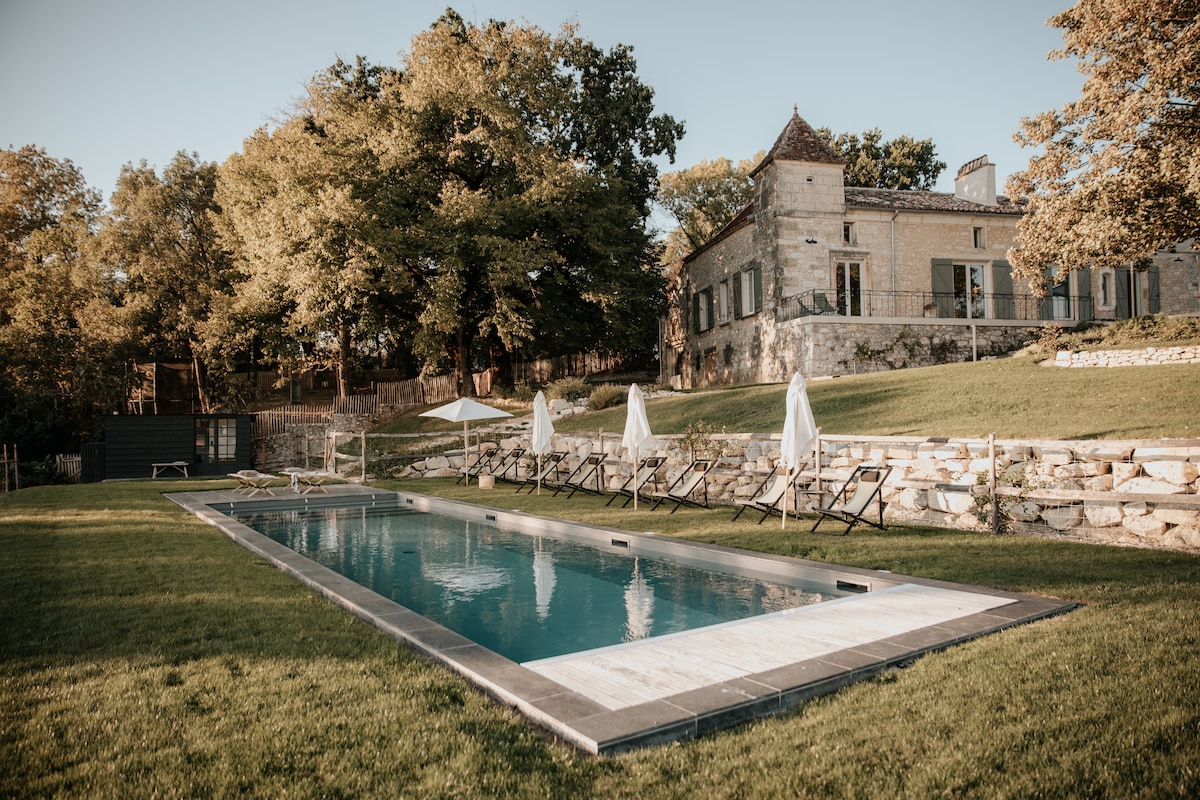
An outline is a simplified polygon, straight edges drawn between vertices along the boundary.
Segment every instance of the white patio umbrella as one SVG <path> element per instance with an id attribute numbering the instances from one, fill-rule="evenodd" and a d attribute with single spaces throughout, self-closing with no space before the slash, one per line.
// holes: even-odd
<path id="1" fill-rule="evenodd" d="M 419 414 L 419 416 L 440 418 L 450 421 L 463 423 L 464 448 L 464 462 L 463 469 L 465 475 L 468 469 L 469 443 L 468 425 L 470 421 L 493 418 L 512 417 L 510 413 L 478 402 L 467 397 L 463 397 L 452 402 Z"/>
<path id="2" fill-rule="evenodd" d="M 645 396 L 641 389 L 636 384 L 631 384 L 627 402 L 627 418 L 621 445 L 629 451 L 633 462 L 634 476 L 633 499 L 635 511 L 638 505 L 638 497 L 637 474 L 639 459 L 638 450 L 650 438 L 651 433 L 646 413 Z"/>
<path id="3" fill-rule="evenodd" d="M 552 449 L 552 437 L 554 430 L 544 393 L 540 390 L 535 395 L 533 406 L 533 423 L 530 448 L 537 458 L 537 491 L 540 496 L 542 464 L 542 456 Z"/>
<path id="4" fill-rule="evenodd" d="M 817 436 L 818 432 L 807 394 L 805 381 L 801 373 L 794 373 L 786 393 L 786 411 L 781 443 L 781 459 L 786 471 L 786 480 L 782 512 L 781 527 L 786 527 L 787 505 L 787 494 L 792 482 L 792 471 L 799 468 Z"/>

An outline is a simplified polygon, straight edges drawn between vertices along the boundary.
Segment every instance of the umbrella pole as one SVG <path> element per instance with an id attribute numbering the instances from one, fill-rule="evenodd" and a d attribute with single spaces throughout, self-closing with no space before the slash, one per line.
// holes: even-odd
<path id="1" fill-rule="evenodd" d="M 542 472 L 541 468 L 542 462 L 542 457 L 541 453 L 537 453 L 537 493 L 540 497 L 540 492 Z"/>
<path id="2" fill-rule="evenodd" d="M 468 422 L 464 420 L 463 425 L 464 447 L 464 483 L 468 488 L 470 484 L 469 471 L 469 443 Z"/>
<path id="3" fill-rule="evenodd" d="M 633 496 L 634 510 L 637 511 L 638 507 L 638 497 L 640 493 L 640 488 L 638 484 L 638 448 L 634 447 L 632 452 L 633 458 L 633 479 L 634 489 Z"/>
<path id="4" fill-rule="evenodd" d="M 788 490 L 791 484 L 790 473 L 790 467 L 785 467 L 785 490 L 783 498 L 783 504 L 781 518 L 781 530 L 786 528 L 787 507 L 788 499 Z"/>

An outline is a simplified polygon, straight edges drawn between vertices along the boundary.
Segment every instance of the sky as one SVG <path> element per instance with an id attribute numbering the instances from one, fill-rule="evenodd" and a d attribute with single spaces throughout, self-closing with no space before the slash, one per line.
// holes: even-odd
<path id="1" fill-rule="evenodd" d="M 397 66 L 413 35 L 429 26 L 451 5 L 468 21 L 515 20 L 555 32 L 565 21 L 578 24 L 580 35 L 606 50 L 618 44 L 631 45 L 641 81 L 654 89 L 655 109 L 686 124 L 674 164 L 660 158 L 660 172 L 718 158 L 744 159 L 770 148 L 796 109 L 813 126 L 857 134 L 878 126 L 887 140 L 900 135 L 931 139 L 946 167 L 935 188 L 949 193 L 958 167 L 985 153 L 996 166 L 999 189 L 1008 174 L 1023 168 L 1034 153 L 1012 142 L 1021 119 L 1076 99 L 1083 80 L 1071 61 L 1048 61 L 1047 54 L 1062 45 L 1061 31 L 1045 24 L 1049 17 L 1073 4 L 1068 0 L 855 0 L 849 3 L 803 0 L 480 0 L 232 0 L 0 0 L 0 148 L 37 145 L 53 158 L 73 161 L 87 183 L 109 198 L 123 164 L 145 162 L 161 171 L 179 150 L 197 154 L 202 161 L 224 162 L 258 128 L 288 113 L 312 76 L 336 62 L 361 55 L 374 64 Z"/>

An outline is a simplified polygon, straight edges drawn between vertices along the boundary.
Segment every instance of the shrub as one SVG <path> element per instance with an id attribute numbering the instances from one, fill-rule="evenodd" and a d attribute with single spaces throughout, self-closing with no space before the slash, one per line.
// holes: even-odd
<path id="1" fill-rule="evenodd" d="M 515 403 L 524 404 L 532 403 L 537 390 L 533 385 L 526 383 L 520 383 L 511 388 L 495 386 L 493 388 L 493 394 L 499 398 L 511 401 Z"/>
<path id="2" fill-rule="evenodd" d="M 588 409 L 593 411 L 621 405 L 627 401 L 628 389 L 615 384 L 606 383 L 595 387 L 589 396 Z"/>
<path id="3" fill-rule="evenodd" d="M 589 395 L 591 389 L 583 378 L 573 377 L 565 377 L 552 382 L 547 385 L 545 391 L 546 399 L 562 399 L 574 402 Z"/>

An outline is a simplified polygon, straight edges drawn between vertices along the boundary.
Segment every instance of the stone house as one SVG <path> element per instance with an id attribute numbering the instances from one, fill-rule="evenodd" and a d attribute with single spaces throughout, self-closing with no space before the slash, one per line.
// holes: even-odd
<path id="1" fill-rule="evenodd" d="M 752 173 L 754 199 L 716 237 L 684 259 L 675 277 L 673 302 L 661 328 L 661 383 L 683 389 L 711 385 L 787 381 L 795 371 L 816 377 L 976 359 L 1009 352 L 1030 340 L 1047 320 L 1069 325 L 1092 319 L 1117 319 L 1148 313 L 1186 313 L 1197 309 L 1197 256 L 1188 248 L 1156 254 L 1146 271 L 1076 269 L 1044 297 L 1035 297 L 1025 282 L 1014 280 L 1006 257 L 1024 208 L 996 192 L 995 166 L 983 155 L 958 170 L 954 193 L 846 187 L 843 159 L 795 112 L 767 155 Z"/>

